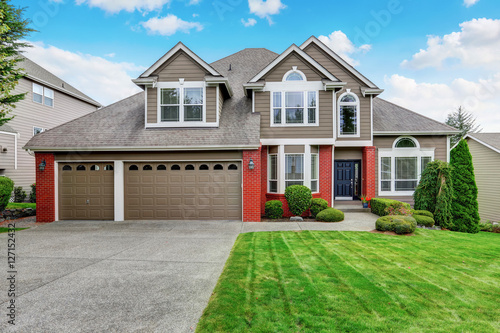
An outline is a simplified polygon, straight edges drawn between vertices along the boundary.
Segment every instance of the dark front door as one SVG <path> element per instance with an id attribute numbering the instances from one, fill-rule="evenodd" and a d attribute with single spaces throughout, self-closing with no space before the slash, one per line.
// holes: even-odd
<path id="1" fill-rule="evenodd" d="M 335 199 L 339 200 L 353 200 L 359 198 L 360 182 L 360 161 L 350 160 L 343 160 L 341 161 L 335 161 Z"/>

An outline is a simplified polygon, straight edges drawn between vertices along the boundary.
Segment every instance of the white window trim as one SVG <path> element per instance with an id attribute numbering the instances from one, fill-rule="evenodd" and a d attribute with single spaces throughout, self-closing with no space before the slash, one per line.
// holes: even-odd
<path id="1" fill-rule="evenodd" d="M 185 81 L 181 78 L 178 82 L 161 82 L 157 83 L 156 87 L 157 91 L 157 125 L 153 127 L 199 127 L 208 125 L 207 124 L 213 125 L 206 122 L 206 85 L 204 81 Z M 184 105 L 183 101 L 184 95 L 184 88 L 203 88 L 203 104 L 202 121 L 184 121 Z M 180 93 L 179 100 L 179 121 L 161 121 L 161 88 L 175 88 L 179 89 Z M 151 123 L 147 125 L 150 127 Z"/>
<path id="2" fill-rule="evenodd" d="M 270 127 L 319 127 L 319 90 L 292 90 L 275 91 L 271 91 L 270 96 Z M 299 92 L 303 93 L 304 99 L 304 123 L 294 123 L 290 124 L 286 123 L 286 117 L 285 94 L 287 92 Z M 308 123 L 308 105 L 308 92 L 316 92 L 315 122 L 316 123 Z M 274 123 L 274 93 L 277 92 L 281 93 L 281 123 L 279 124 Z"/>
<path id="3" fill-rule="evenodd" d="M 268 167 L 268 174 L 267 189 L 267 193 L 279 193 L 279 174 L 280 170 L 279 165 L 279 153 L 268 153 L 268 162 L 269 160 Z M 270 174 L 271 176 L 271 165 L 270 160 L 271 156 L 275 156 L 276 158 L 276 179 L 271 179 Z M 270 181 L 276 181 L 277 183 L 277 191 L 275 192 L 271 192 L 270 189 Z"/>
<path id="4" fill-rule="evenodd" d="M 319 171 L 319 152 L 317 153 L 310 153 L 309 156 L 309 163 L 310 167 L 309 174 L 310 177 L 309 182 L 312 193 L 318 193 L 320 192 Z M 315 156 L 316 156 L 317 160 L 316 166 L 316 170 L 317 178 L 313 179 L 312 176 L 312 157 Z M 312 181 L 317 181 L 317 187 L 316 191 L 312 191 Z M 310 150 L 310 145 L 309 148 Z"/>
<path id="5" fill-rule="evenodd" d="M 297 66 L 293 66 L 291 70 L 285 73 L 285 74 L 282 79 L 282 82 L 306 82 L 307 80 L 307 78 L 305 74 L 301 71 L 297 69 Z M 297 73 L 302 76 L 302 81 L 287 81 L 286 79 L 288 76 L 289 75 L 293 73 Z"/>
<path id="6" fill-rule="evenodd" d="M 53 108 L 55 107 L 55 91 L 40 84 L 33 82 L 32 85 L 32 95 L 35 94 L 34 90 L 35 86 L 38 86 L 42 88 L 42 100 L 41 102 L 37 102 L 33 99 L 33 95 L 32 98 L 32 102 L 36 103 L 37 104 L 42 105 L 46 107 Z M 52 92 L 53 97 L 52 100 L 52 105 L 50 106 L 45 104 L 45 90 L 53 91 Z"/>
<path id="7" fill-rule="evenodd" d="M 286 183 L 287 181 L 292 182 L 299 182 L 301 181 L 303 185 L 307 186 L 306 179 L 307 175 L 306 170 L 306 154 L 304 153 L 285 153 L 285 159 L 283 163 L 285 167 L 285 172 L 284 174 L 285 178 L 285 182 L 284 187 L 286 190 Z M 303 175 L 302 179 L 286 179 L 286 160 L 287 156 L 302 156 L 302 163 L 303 161 L 302 169 Z"/>
<path id="8" fill-rule="evenodd" d="M 412 137 L 403 136 L 396 138 L 393 143 L 393 147 L 402 138 L 410 138 L 417 144 L 417 148 L 378 148 L 378 196 L 412 196 L 415 191 L 395 191 L 395 166 L 397 157 L 417 157 L 417 185 L 420 180 L 421 174 L 422 173 L 421 166 L 422 166 L 421 161 L 422 157 L 431 157 L 431 161 L 434 161 L 435 148 L 420 148 L 419 141 Z M 382 191 L 382 157 L 391 157 L 391 191 Z"/>
<path id="9" fill-rule="evenodd" d="M 360 138 L 360 101 L 358 96 L 349 89 L 338 97 L 337 104 L 337 128 L 338 138 Z M 357 111 L 356 120 L 356 126 L 357 134 L 341 134 L 341 130 L 340 125 L 341 127 L 340 116 L 340 110 L 341 106 L 356 106 L 357 108 L 356 113 Z M 355 96 L 356 102 L 346 103 L 347 102 L 342 103 L 341 100 L 345 95 L 350 95 Z"/>

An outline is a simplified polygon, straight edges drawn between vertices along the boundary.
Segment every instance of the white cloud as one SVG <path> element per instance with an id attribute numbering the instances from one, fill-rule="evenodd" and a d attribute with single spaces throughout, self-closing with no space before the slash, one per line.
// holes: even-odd
<path id="1" fill-rule="evenodd" d="M 156 18 L 152 18 L 145 22 L 142 22 L 141 25 L 146 28 L 149 32 L 153 34 L 157 34 L 166 36 L 170 36 L 174 34 L 179 31 L 186 33 L 189 33 L 191 29 L 195 29 L 200 32 L 204 27 L 198 22 L 191 22 L 185 21 L 172 14 L 168 14 L 166 17 Z"/>
<path id="2" fill-rule="evenodd" d="M 117 55 L 114 53 L 108 53 L 110 54 L 105 54 L 105 57 L 113 58 Z"/>
<path id="3" fill-rule="evenodd" d="M 429 67 L 442 68 L 446 60 L 451 59 L 458 59 L 461 65 L 468 67 L 483 67 L 489 69 L 500 70 L 500 63 L 498 60 L 498 54 L 500 54 L 500 20 L 482 18 L 460 23 L 461 31 L 457 32 L 453 32 L 442 37 L 436 36 L 428 36 L 427 49 L 421 49 L 418 53 L 414 54 L 411 60 L 406 60 L 402 62 L 402 66 L 413 69 L 421 69 Z"/>
<path id="4" fill-rule="evenodd" d="M 340 30 L 332 32 L 329 36 L 320 36 L 317 38 L 340 56 L 346 61 L 350 64 L 354 66 L 359 65 L 359 62 L 352 58 L 351 56 L 357 53 L 365 53 L 371 50 L 371 45 L 367 44 L 361 45 L 360 47 L 356 47 L 352 41 Z"/>
<path id="5" fill-rule="evenodd" d="M 195 5 L 201 2 L 201 0 L 190 0 L 189 3 L 189 5 Z"/>
<path id="6" fill-rule="evenodd" d="M 147 12 L 161 9 L 165 5 L 171 2 L 171 0 L 75 0 L 77 5 L 85 4 L 91 7 L 96 7 L 104 10 L 109 13 L 117 13 L 123 10 L 130 12 L 132 12 L 136 10 L 141 11 L 147 11 Z"/>
<path id="7" fill-rule="evenodd" d="M 450 84 L 417 82 L 413 79 L 398 75 L 393 75 L 385 79 L 387 87 L 388 100 L 434 119 L 444 122 L 448 113 L 453 111 L 460 106 L 463 106 L 477 118 L 478 124 L 486 131 L 494 131 L 498 132 L 500 129 L 500 72 L 486 79 L 482 79 L 475 81 L 471 81 L 460 78 L 453 80 Z"/>
<path id="8" fill-rule="evenodd" d="M 466 7 L 470 7 L 474 5 L 478 2 L 480 1 L 478 0 L 464 0 L 464 4 Z"/>
<path id="9" fill-rule="evenodd" d="M 141 91 L 141 89 L 131 82 L 131 77 L 136 77 L 147 68 L 124 62 L 119 63 L 88 54 L 76 53 L 61 49 L 50 45 L 46 45 L 42 42 L 34 42 L 32 47 L 26 49 L 24 54 L 30 59 L 92 98 L 104 105 L 107 105 Z"/>
<path id="10" fill-rule="evenodd" d="M 249 5 L 250 13 L 254 14 L 261 18 L 267 18 L 270 24 L 272 24 L 271 15 L 279 14 L 281 10 L 287 7 L 279 0 L 248 0 Z"/>
<path id="11" fill-rule="evenodd" d="M 251 18 L 245 21 L 242 17 L 241 21 L 242 23 L 245 27 L 250 27 L 255 25 L 258 22 L 255 19 Z"/>

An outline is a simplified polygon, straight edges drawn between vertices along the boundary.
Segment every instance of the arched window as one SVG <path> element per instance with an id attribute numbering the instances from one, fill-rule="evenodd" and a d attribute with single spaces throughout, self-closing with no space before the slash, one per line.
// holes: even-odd
<path id="1" fill-rule="evenodd" d="M 76 169 L 78 171 L 85 171 L 86 169 L 87 168 L 83 165 L 78 165 Z"/>
<path id="2" fill-rule="evenodd" d="M 65 171 L 71 171 L 72 169 L 73 168 L 69 165 L 65 165 L 62 170 Z"/>
<path id="3" fill-rule="evenodd" d="M 110 171 L 114 170 L 113 165 L 109 165 L 109 164 L 105 166 L 104 169 L 106 171 Z"/>
<path id="4" fill-rule="evenodd" d="M 97 165 L 92 165 L 90 169 L 92 171 L 99 171 L 100 169 L 101 168 Z"/>
<path id="5" fill-rule="evenodd" d="M 287 81 L 306 81 L 306 77 L 305 74 L 297 69 L 297 66 L 293 66 L 292 68 L 293 69 L 284 74 L 282 81 L 284 82 Z"/>
<path id="6" fill-rule="evenodd" d="M 153 169 L 151 165 L 144 165 L 143 168 L 143 170 L 148 171 L 154 170 Z"/>
<path id="7" fill-rule="evenodd" d="M 236 164 L 230 164 L 228 168 L 228 170 L 238 170 L 238 168 Z"/>
<path id="8" fill-rule="evenodd" d="M 208 165 L 204 164 L 202 164 L 199 168 L 199 170 L 209 170 L 209 169 Z"/>
<path id="9" fill-rule="evenodd" d="M 188 171 L 194 170 L 195 170 L 195 169 L 194 165 L 190 164 L 189 164 L 185 166 L 185 170 L 190 170 Z"/>
<path id="10" fill-rule="evenodd" d="M 396 142 L 394 146 L 396 148 L 417 148 L 418 146 L 413 138 L 407 137 L 402 137 L 404 138 L 399 138 Z"/>
<path id="11" fill-rule="evenodd" d="M 131 165 L 129 168 L 130 171 L 137 171 L 138 170 L 138 166 L 136 165 Z"/>
<path id="12" fill-rule="evenodd" d="M 171 170 L 176 171 L 181 170 L 180 166 L 176 164 L 175 164 L 171 166 Z"/>
<path id="13" fill-rule="evenodd" d="M 223 166 L 221 164 L 217 164 L 214 166 L 214 170 L 223 170 Z"/>
<path id="14" fill-rule="evenodd" d="M 359 99 L 356 94 L 352 93 L 348 88 L 347 92 L 343 94 L 339 97 L 339 122 L 339 136 L 359 136 L 359 123 L 360 119 L 359 114 Z"/>
<path id="15" fill-rule="evenodd" d="M 166 166 L 162 164 L 161 164 L 157 166 L 157 170 L 167 170 Z"/>

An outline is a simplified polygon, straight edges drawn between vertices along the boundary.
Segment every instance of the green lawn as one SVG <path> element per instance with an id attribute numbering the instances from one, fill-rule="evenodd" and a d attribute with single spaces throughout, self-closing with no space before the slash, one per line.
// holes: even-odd
<path id="1" fill-rule="evenodd" d="M 328 332 L 334 331 L 351 332 L 500 332 L 500 234 L 480 233 L 475 235 L 442 231 L 417 230 L 416 236 L 393 236 L 363 232 L 328 232 L 314 231 L 292 232 L 265 232 L 241 234 L 238 238 L 208 305 L 197 327 L 197 332 Z"/>
<path id="2" fill-rule="evenodd" d="M 31 208 L 35 209 L 36 207 L 36 203 L 9 203 L 6 208 L 7 209 L 14 209 L 27 208 Z"/>
<path id="3" fill-rule="evenodd" d="M 13 230 L 5 227 L 0 227 L 0 233 L 6 233 L 10 231 L 8 230 Z M 15 228 L 15 231 L 18 231 L 27 229 L 29 228 Z"/>

